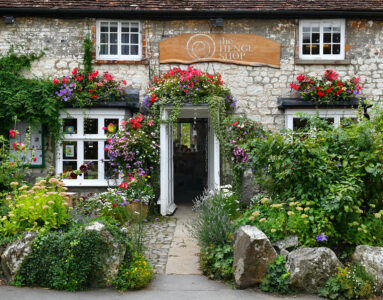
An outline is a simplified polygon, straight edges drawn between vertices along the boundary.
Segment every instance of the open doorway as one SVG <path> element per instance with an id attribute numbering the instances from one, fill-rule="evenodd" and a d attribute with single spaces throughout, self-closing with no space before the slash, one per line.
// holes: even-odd
<path id="1" fill-rule="evenodd" d="M 208 151 L 208 118 L 202 118 L 193 119 L 189 118 L 183 118 L 173 125 L 173 148 L 174 170 L 174 195 L 175 203 L 191 203 L 194 198 L 202 194 L 204 189 L 207 187 L 208 169 L 207 161 Z"/>

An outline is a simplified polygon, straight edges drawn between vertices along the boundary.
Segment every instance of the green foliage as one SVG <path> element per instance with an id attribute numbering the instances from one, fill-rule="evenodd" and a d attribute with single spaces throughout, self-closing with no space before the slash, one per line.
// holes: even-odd
<path id="1" fill-rule="evenodd" d="M 275 292 L 281 294 L 290 294 L 291 290 L 289 289 L 290 275 L 287 271 L 285 266 L 286 262 L 284 258 L 280 254 L 273 263 L 270 263 L 267 272 L 267 274 L 260 286 L 263 291 L 270 292 Z"/>
<path id="2" fill-rule="evenodd" d="M 205 247 L 201 248 L 200 259 L 201 267 L 204 274 L 205 275 L 212 279 L 219 280 L 231 281 L 233 278 L 233 264 L 234 248 L 229 243 L 224 245 L 212 245 Z"/>
<path id="3" fill-rule="evenodd" d="M 371 275 L 367 273 L 364 267 L 357 265 L 352 265 L 351 267 L 339 268 L 337 273 L 332 277 L 327 280 L 324 286 L 320 291 L 320 295 L 328 299 L 369 299 L 376 294 L 376 283 L 374 279 Z"/>
<path id="4" fill-rule="evenodd" d="M 57 229 L 68 223 L 70 217 L 67 200 L 66 188 L 60 185 L 58 179 L 52 179 L 48 182 L 45 180 L 38 182 L 30 189 L 26 184 L 18 188 L 18 182 L 12 182 L 13 192 L 7 195 L 6 199 L 9 210 L 8 215 L 2 217 L 0 224 L 0 232 L 4 235 L 12 235 L 26 231 L 33 231 L 38 230 L 44 232 L 53 229 Z"/>
<path id="5" fill-rule="evenodd" d="M 122 291 L 133 290 L 141 289 L 147 286 L 153 277 L 153 270 L 142 255 L 135 251 L 130 260 L 123 263 L 119 270 L 117 275 L 112 282 L 113 286 L 117 289 Z"/>
<path id="6" fill-rule="evenodd" d="M 49 133 L 53 138 L 58 139 L 61 135 L 61 124 L 59 118 L 60 103 L 55 99 L 53 83 L 49 80 L 34 78 L 25 78 L 21 71 L 30 69 L 32 62 L 41 58 L 44 54 L 37 55 L 33 53 L 16 55 L 12 47 L 7 54 L 0 58 L 0 127 L 1 129 L 0 134 L 7 136 L 8 130 L 12 127 L 15 118 L 32 124 L 43 123 L 44 126 L 49 127 Z"/>
<path id="7" fill-rule="evenodd" d="M 376 121 L 364 121 L 344 127 L 335 128 L 316 117 L 310 120 L 305 133 L 295 133 L 291 132 L 270 134 L 268 137 L 256 139 L 248 143 L 251 164 L 258 184 L 269 194 L 270 202 L 263 203 L 259 208 L 255 207 L 244 218 L 266 230 L 266 234 L 276 237 L 293 233 L 297 233 L 302 244 L 309 246 L 319 245 L 315 237 L 323 233 L 328 236 L 327 245 L 333 248 L 346 248 L 361 244 L 382 245 L 383 237 L 382 221 L 383 207 L 382 197 L 383 153 L 383 132 L 374 126 Z M 251 213 L 259 214 L 251 220 Z M 277 203 L 280 207 L 272 206 Z"/>
<path id="8" fill-rule="evenodd" d="M 196 239 L 201 247 L 224 245 L 233 238 L 235 228 L 231 220 L 233 216 L 231 207 L 232 207 L 231 195 L 226 195 L 223 191 L 217 190 L 219 191 L 207 191 L 200 197 L 195 200 L 193 209 L 195 210 L 195 216 L 191 224 L 190 229 L 192 234 Z"/>
<path id="9" fill-rule="evenodd" d="M 87 74 L 91 73 L 92 71 L 92 54 L 93 46 L 92 41 L 89 34 L 88 34 L 84 40 L 82 47 L 84 52 L 83 62 L 84 68 L 84 73 Z"/>
<path id="10" fill-rule="evenodd" d="M 31 253 L 24 260 L 12 284 L 16 285 L 38 286 L 71 291 L 81 290 L 89 288 L 92 282 L 102 274 L 103 261 L 99 258 L 109 249 L 98 232 L 92 230 L 88 231 L 84 230 L 84 226 L 77 225 L 66 232 L 65 231 L 49 232 L 44 234 L 40 234 L 34 242 Z"/>

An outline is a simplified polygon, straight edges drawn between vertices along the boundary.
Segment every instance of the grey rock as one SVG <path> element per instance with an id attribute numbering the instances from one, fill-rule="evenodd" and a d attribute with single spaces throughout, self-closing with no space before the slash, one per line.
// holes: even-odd
<path id="1" fill-rule="evenodd" d="M 241 201 L 242 203 L 249 204 L 254 196 L 260 192 L 258 187 L 254 184 L 254 176 L 251 170 L 247 170 L 244 172 L 243 179 L 242 190 Z"/>
<path id="2" fill-rule="evenodd" d="M 236 234 L 234 245 L 234 277 L 236 285 L 240 288 L 245 288 L 253 286 L 261 282 L 266 275 L 269 264 L 275 261 L 277 254 L 266 235 L 256 227 L 247 225 L 239 228 Z"/>
<path id="3" fill-rule="evenodd" d="M 301 248 L 290 252 L 287 258 L 286 268 L 290 275 L 290 284 L 299 290 L 311 293 L 317 293 L 327 280 L 327 279 L 335 274 L 337 270 L 336 268 L 342 265 L 332 250 L 325 247 L 320 247 L 316 248 Z"/>
<path id="4" fill-rule="evenodd" d="M 107 229 L 105 225 L 99 222 L 95 222 L 85 228 L 85 230 L 90 231 L 94 231 L 98 232 L 104 241 L 109 247 L 109 251 L 106 251 L 102 258 L 101 256 L 101 261 L 103 261 L 103 269 L 105 277 L 104 279 L 106 286 L 110 286 L 112 280 L 118 273 L 119 268 L 123 260 L 126 250 L 125 246 L 115 241 L 114 237 L 112 235 Z"/>
<path id="5" fill-rule="evenodd" d="M 298 236 L 294 235 L 290 236 L 288 236 L 288 237 L 282 240 L 272 243 L 272 245 L 277 251 L 279 254 L 283 249 L 286 250 L 291 250 L 297 247 L 299 244 Z"/>
<path id="6" fill-rule="evenodd" d="M 365 245 L 361 245 L 356 247 L 355 251 L 352 257 L 352 261 L 364 267 L 368 273 L 375 277 L 379 289 L 382 290 L 383 288 L 383 247 L 376 247 Z"/>
<path id="7" fill-rule="evenodd" d="M 289 251 L 285 249 L 281 249 L 279 253 L 281 256 L 282 254 L 282 257 L 286 260 L 288 255 L 289 255 L 290 252 Z"/>
<path id="8" fill-rule="evenodd" d="M 1 255 L 1 265 L 3 272 L 3 274 L 8 281 L 12 281 L 16 273 L 20 267 L 23 261 L 30 253 L 32 249 L 32 244 L 37 236 L 37 232 L 25 232 L 22 237 L 22 238 L 15 241 L 8 245 L 4 251 Z"/>

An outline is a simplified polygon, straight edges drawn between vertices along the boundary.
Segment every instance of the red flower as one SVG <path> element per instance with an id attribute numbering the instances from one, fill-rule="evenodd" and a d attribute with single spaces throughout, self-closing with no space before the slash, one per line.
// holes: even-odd
<path id="1" fill-rule="evenodd" d="M 338 75 L 335 71 L 331 70 L 326 70 L 324 75 L 329 81 L 333 81 L 337 80 L 338 76 Z"/>
<path id="2" fill-rule="evenodd" d="M 304 74 L 299 74 L 301 75 L 297 76 L 296 80 L 300 82 L 302 81 L 306 78 Z"/>
<path id="3" fill-rule="evenodd" d="M 74 78 L 76 79 L 74 80 L 81 81 L 83 80 L 83 76 L 78 76 Z"/>
<path id="4" fill-rule="evenodd" d="M 127 84 L 126 80 L 124 80 L 122 81 L 124 85 L 128 85 Z"/>
<path id="5" fill-rule="evenodd" d="M 38 158 L 34 157 L 33 160 L 35 162 L 38 160 L 36 159 Z"/>
<path id="6" fill-rule="evenodd" d="M 113 203 L 112 205 L 114 208 L 117 207 L 117 204 Z"/>
<path id="7" fill-rule="evenodd" d="M 95 91 L 93 89 L 89 89 L 89 92 L 92 93 Z"/>
<path id="8" fill-rule="evenodd" d="M 126 182 L 121 182 L 119 186 L 121 188 L 127 189 L 129 186 L 130 185 Z"/>
<path id="9" fill-rule="evenodd" d="M 107 130 L 107 127 L 103 126 L 105 127 L 102 127 L 102 130 Z"/>
<path id="10" fill-rule="evenodd" d="M 92 98 L 95 99 L 99 96 L 96 95 L 92 95 Z"/>
<path id="11" fill-rule="evenodd" d="M 325 95 L 323 92 L 319 91 L 317 93 L 320 98 L 324 97 Z"/>
<path id="12" fill-rule="evenodd" d="M 64 84 L 68 82 L 68 79 L 65 77 L 62 78 L 62 83 L 64 83 Z"/>
<path id="13" fill-rule="evenodd" d="M 10 133 L 10 137 L 13 138 L 16 136 L 17 132 L 13 130 L 10 130 L 9 133 Z"/>
<path id="14" fill-rule="evenodd" d="M 295 90 L 298 91 L 300 87 L 301 86 L 294 83 L 290 83 L 290 87 Z"/>
<path id="15" fill-rule="evenodd" d="M 72 72 L 73 76 L 77 76 L 77 68 L 74 68 Z"/>
<path id="16" fill-rule="evenodd" d="M 55 79 L 54 78 L 53 82 L 55 85 L 60 82 L 58 81 L 60 80 Z"/>
<path id="17" fill-rule="evenodd" d="M 15 143 L 13 143 L 13 148 L 16 149 L 17 148 L 17 144 Z"/>
<path id="18" fill-rule="evenodd" d="M 332 88 L 329 88 L 325 90 L 327 92 L 325 93 L 330 93 L 332 90 Z"/>

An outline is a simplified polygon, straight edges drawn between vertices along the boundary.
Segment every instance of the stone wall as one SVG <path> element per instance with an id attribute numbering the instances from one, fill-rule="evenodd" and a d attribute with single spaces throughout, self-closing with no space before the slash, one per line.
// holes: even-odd
<path id="1" fill-rule="evenodd" d="M 95 62 L 95 68 L 102 72 L 109 71 L 117 78 L 127 80 L 129 88 L 139 89 L 142 99 L 151 74 L 159 74 L 174 65 L 159 64 L 158 41 L 184 33 L 254 33 L 282 43 L 280 68 L 243 66 L 239 65 L 218 63 L 201 63 L 194 66 L 210 73 L 219 72 L 238 100 L 238 112 L 248 114 L 251 118 L 264 124 L 266 128 L 273 130 L 284 127 L 284 116 L 282 111 L 277 108 L 277 98 L 295 96 L 288 85 L 298 74 L 305 73 L 312 75 L 323 74 L 324 70 L 330 68 L 339 72 L 341 77 L 349 78 L 355 75 L 360 76 L 363 96 L 376 103 L 381 99 L 383 92 L 383 21 L 363 19 L 347 19 L 346 27 L 346 65 L 324 65 L 320 64 L 310 65 L 298 63 L 298 31 L 299 21 L 295 19 L 240 19 L 236 20 L 225 20 L 223 29 L 215 29 L 210 20 L 143 21 L 144 60 L 140 62 Z M 5 53 L 12 44 L 16 51 L 25 52 L 32 51 L 36 52 L 45 51 L 45 56 L 39 61 L 34 63 L 31 72 L 27 76 L 41 76 L 50 78 L 67 74 L 71 69 L 82 64 L 82 51 L 81 47 L 83 40 L 89 32 L 95 40 L 95 19 L 56 19 L 28 17 L 16 17 L 14 25 L 0 23 L 0 52 Z"/>

